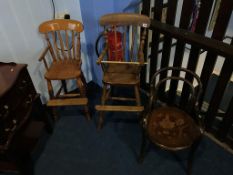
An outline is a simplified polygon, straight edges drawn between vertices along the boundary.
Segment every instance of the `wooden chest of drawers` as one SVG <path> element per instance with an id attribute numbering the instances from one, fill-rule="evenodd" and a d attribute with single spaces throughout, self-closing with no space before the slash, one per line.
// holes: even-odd
<path id="1" fill-rule="evenodd" d="M 26 68 L 26 65 L 20 64 L 21 65 L 11 64 L 0 64 L 0 122 L 0 152 L 4 152 L 4 150 L 7 150 L 12 139 L 16 132 L 21 129 L 28 120 L 31 112 L 32 103 L 35 99 L 37 95 L 29 75 Z"/>
<path id="2" fill-rule="evenodd" d="M 32 163 L 30 159 L 30 151 L 33 150 L 37 142 L 44 127 L 48 125 L 48 117 L 46 112 L 41 103 L 39 96 L 36 92 L 31 79 L 27 70 L 27 65 L 23 64 L 5 63 L 0 63 L 0 171 L 23 171 L 23 174 L 32 174 L 33 171 L 31 167 L 28 170 L 28 165 Z"/>

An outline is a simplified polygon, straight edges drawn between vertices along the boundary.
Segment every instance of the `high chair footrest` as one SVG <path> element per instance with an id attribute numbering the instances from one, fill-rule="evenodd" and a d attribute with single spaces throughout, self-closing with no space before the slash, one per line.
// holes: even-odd
<path id="1" fill-rule="evenodd" d="M 144 108 L 143 106 L 118 106 L 114 105 L 116 106 L 106 105 L 96 105 L 95 108 L 97 111 L 115 111 L 122 112 L 120 111 L 129 112 L 141 112 L 145 109 Z"/>
<path id="2" fill-rule="evenodd" d="M 52 99 L 48 101 L 47 106 L 70 106 L 75 105 L 73 106 L 78 105 L 87 105 L 88 101 L 88 99 L 86 98 L 71 98 L 67 99 Z"/>

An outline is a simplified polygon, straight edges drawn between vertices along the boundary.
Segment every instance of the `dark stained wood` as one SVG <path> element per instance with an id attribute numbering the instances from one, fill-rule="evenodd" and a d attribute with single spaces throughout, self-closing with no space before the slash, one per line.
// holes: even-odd
<path id="1" fill-rule="evenodd" d="M 232 126 L 233 120 L 233 97 L 230 102 L 227 110 L 225 114 L 224 115 L 223 120 L 218 131 L 218 136 L 223 142 L 227 136 L 227 135 L 229 131 Z"/>
<path id="2" fill-rule="evenodd" d="M 201 3 L 201 5 L 199 13 L 199 18 L 198 18 L 195 30 L 195 34 L 196 33 L 203 35 L 205 34 L 208 22 L 213 4 L 214 0 L 208 0 L 210 1 L 202 0 Z M 187 68 L 192 71 L 195 71 L 197 66 L 198 60 L 200 54 L 201 48 L 197 46 L 193 45 L 192 44 L 189 56 Z M 189 92 L 187 85 L 184 85 L 183 88 L 181 96 L 181 102 L 183 105 L 187 102 L 188 98 L 188 90 Z M 191 81 L 192 81 L 192 79 L 189 75 L 185 75 L 188 77 L 185 77 Z"/>
<path id="3" fill-rule="evenodd" d="M 167 67 L 159 70 L 153 75 L 150 85 L 151 89 L 150 94 L 148 105 L 142 120 L 143 126 L 144 131 L 148 137 L 149 141 L 165 150 L 176 151 L 182 150 L 187 148 L 191 148 L 190 150 L 189 157 L 187 163 L 187 170 L 189 175 L 191 174 L 191 170 L 193 158 L 193 154 L 197 147 L 200 139 L 203 134 L 203 126 L 202 126 L 198 116 L 198 112 L 196 110 L 198 97 L 200 93 L 201 89 L 201 82 L 197 74 L 189 70 L 182 68 L 171 67 Z M 189 109 L 183 111 L 183 106 L 173 104 L 173 107 L 168 103 L 162 99 L 162 105 L 161 103 L 161 99 L 158 94 L 159 86 L 168 80 L 179 80 L 190 85 L 192 92 L 191 94 L 192 98 Z M 176 70 L 176 71 L 188 73 L 194 76 L 198 83 L 199 89 L 196 91 L 192 83 L 185 79 L 179 76 L 175 77 L 167 76 L 163 79 L 156 81 L 158 77 L 162 72 L 166 72 L 170 70 Z M 145 137 L 142 138 L 142 143 L 140 159 L 142 161 L 144 156 L 145 144 Z M 145 134 L 142 135 L 145 136 Z"/>
<path id="4" fill-rule="evenodd" d="M 233 5 L 233 1 L 229 0 L 222 0 L 219 11 L 219 14 L 216 21 L 211 38 L 203 36 L 205 33 L 210 16 L 211 6 L 212 8 L 214 0 L 201 0 L 201 6 L 196 26 L 194 33 L 187 30 L 189 25 L 193 2 L 184 0 L 181 15 L 186 14 L 180 21 L 180 25 L 178 29 L 172 25 L 160 23 L 161 15 L 156 16 L 158 20 L 153 19 L 151 22 L 152 38 L 155 37 L 155 41 L 151 46 L 151 53 L 152 53 L 150 69 L 150 80 L 156 70 L 158 58 L 158 43 L 167 39 L 165 37 L 177 39 L 175 56 L 173 66 L 181 66 L 183 59 L 185 44 L 190 44 L 191 46 L 190 54 L 188 62 L 188 69 L 195 71 L 199 57 L 199 54 L 207 51 L 207 54 L 201 74 L 201 79 L 204 87 L 203 89 L 205 93 L 207 90 L 207 85 L 217 59 L 217 56 L 221 56 L 225 57 L 225 61 L 222 70 L 218 79 L 216 87 L 212 87 L 214 91 L 207 114 L 205 122 L 210 126 L 206 126 L 210 130 L 212 127 L 213 122 L 227 84 L 232 74 L 233 46 L 222 42 L 228 25 L 229 20 L 232 14 Z M 227 142 L 231 136 L 226 138 L 232 128 L 232 108 L 233 104 L 232 99 L 226 114 L 223 114 L 223 121 L 220 125 L 219 131 L 217 131 L 218 136 L 222 137 L 223 141 Z M 177 82 L 171 82 L 169 93 L 170 103 L 173 103 L 173 98 L 176 94 Z M 182 101 L 184 105 L 187 98 L 187 92 L 186 86 L 184 86 L 181 103 Z M 169 57 L 163 64 L 163 57 L 162 60 L 162 66 L 166 67 L 169 60 Z M 156 9 L 156 4 L 153 10 L 156 13 L 160 14 L 161 10 Z M 203 101 L 204 93 L 202 94 L 199 106 L 201 106 Z M 161 33 L 165 35 L 160 42 L 159 37 Z M 168 48 L 165 43 L 163 46 L 163 52 Z M 171 53 L 162 53 L 166 57 Z M 175 70 L 171 75 L 178 75 Z M 188 75 L 184 77 L 193 80 Z M 164 6 L 170 7 L 169 2 Z M 158 3 L 159 1 L 154 2 Z M 157 5 L 157 7 L 161 8 Z"/>
<path id="5" fill-rule="evenodd" d="M 169 62 L 171 49 L 172 41 L 172 37 L 168 35 L 165 35 L 164 38 L 163 47 L 161 63 L 161 68 L 166 67 L 167 67 Z M 168 1 L 167 14 L 166 23 L 172 25 L 174 25 L 175 21 L 177 5 L 177 0 L 170 0 Z M 159 92 L 160 92 L 159 94 L 163 96 L 164 94 L 165 88 L 165 84 L 164 84 L 160 87 Z M 166 72 L 162 74 L 161 73 L 160 79 L 162 79 L 166 76 Z"/>
<path id="6" fill-rule="evenodd" d="M 149 78 L 149 82 L 156 71 L 158 56 L 158 49 L 159 45 L 160 33 L 156 32 L 152 27 L 152 37 L 151 48 L 150 63 Z M 154 10 L 154 14 L 153 19 L 159 20 L 160 21 L 162 16 L 163 0 L 156 0 L 155 3 Z"/>
<path id="7" fill-rule="evenodd" d="M 158 32 L 171 36 L 176 39 L 184 41 L 189 44 L 196 45 L 197 45 L 202 48 L 202 49 L 207 50 L 212 53 L 218 55 L 225 57 L 230 57 L 231 60 L 233 56 L 232 48 L 233 50 L 233 47 L 228 44 L 224 43 L 220 41 L 203 36 L 200 35 L 186 30 L 180 29 L 176 27 L 166 24 L 160 22 L 155 20 L 152 20 L 151 23 L 151 27 L 155 29 Z M 209 59 L 213 59 L 211 56 Z"/>
<path id="8" fill-rule="evenodd" d="M 218 79 L 217 84 L 214 89 L 214 91 L 209 105 L 207 113 L 205 117 L 205 120 L 207 129 L 210 129 L 215 118 L 218 110 L 219 109 L 219 105 L 223 96 L 224 92 L 228 82 L 231 77 L 233 70 L 233 60 L 231 60 L 227 58 L 224 63 L 220 74 Z M 233 45 L 233 42 L 232 43 Z"/>
<path id="9" fill-rule="evenodd" d="M 222 41 L 226 31 L 228 24 L 228 20 L 229 22 L 232 13 L 233 3 L 233 1 L 229 0 L 222 0 L 221 3 L 218 16 L 216 22 L 213 32 L 212 36 L 211 38 Z M 214 66 L 217 58 L 218 53 L 210 51 L 209 53 L 208 51 L 203 67 L 201 75 L 201 80 L 203 83 L 203 91 L 205 92 L 209 78 L 213 71 Z M 200 100 L 200 105 L 202 104 L 204 96 L 204 93 L 202 97 Z M 231 55 L 222 55 L 226 57 L 231 57 Z M 219 47 L 219 51 L 224 50 L 223 48 Z M 233 52 L 229 50 L 229 52 L 225 50 L 224 52 L 226 53 Z"/>
<path id="10" fill-rule="evenodd" d="M 38 94 L 37 94 L 30 77 L 25 64 L 5 63 L 0 63 L 0 85 L 1 89 L 0 108 L 0 169 L 1 172 L 13 172 L 23 174 L 33 174 L 32 169 L 33 171 L 32 153 L 36 151 L 36 146 L 38 146 L 38 141 L 41 135 L 36 134 L 44 132 L 44 126 L 48 124 L 47 115 L 45 110 L 42 105 Z M 27 132 L 29 127 L 31 130 Z M 50 129 L 52 129 L 50 124 Z"/>
<path id="11" fill-rule="evenodd" d="M 190 3 L 190 0 L 184 0 L 183 3 L 181 15 L 180 21 L 179 28 L 186 29 L 188 29 L 190 23 L 191 15 L 192 15 L 193 3 Z M 182 63 L 183 59 L 184 52 L 185 48 L 185 42 L 180 40 L 178 40 L 176 44 L 176 48 L 175 53 L 173 65 L 175 67 L 180 67 Z M 174 99 L 175 99 L 178 82 L 176 81 L 172 81 L 170 85 L 169 96 L 169 97 L 171 104 Z M 174 76 L 178 76 L 177 73 L 178 72 L 173 71 L 172 74 Z"/>
<path id="12" fill-rule="evenodd" d="M 141 14 L 148 16 L 149 16 L 151 8 L 150 7 L 150 0 L 143 0 L 142 3 L 142 9 Z"/>
<path id="13" fill-rule="evenodd" d="M 0 97 L 5 94 L 11 89 L 15 82 L 18 77 L 19 73 L 23 70 L 22 69 L 26 67 L 26 65 L 24 64 L 16 64 L 12 63 L 10 64 L 6 64 L 0 63 L 0 68 L 1 66 L 0 73 Z"/>
<path id="14" fill-rule="evenodd" d="M 186 113 L 178 108 L 174 107 L 169 107 L 165 106 L 167 107 L 160 107 L 152 111 L 149 118 L 148 119 L 147 132 L 151 141 L 152 142 L 157 145 L 165 149 L 174 151 L 184 149 L 191 146 L 195 140 L 201 136 L 201 132 L 200 128 L 196 125 L 195 121 Z"/>

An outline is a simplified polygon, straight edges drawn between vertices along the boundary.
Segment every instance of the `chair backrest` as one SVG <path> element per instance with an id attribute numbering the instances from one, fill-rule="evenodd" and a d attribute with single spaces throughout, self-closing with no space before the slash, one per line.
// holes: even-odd
<path id="1" fill-rule="evenodd" d="M 107 50 L 107 56 L 106 61 L 135 62 L 140 62 L 142 65 L 144 62 L 143 47 L 144 49 L 145 39 L 147 30 L 144 29 L 148 28 L 150 25 L 150 20 L 148 16 L 138 14 L 126 13 L 114 13 L 112 14 L 108 14 L 101 17 L 99 21 L 99 24 L 104 27 L 104 33 Z M 144 30 L 140 30 L 143 28 Z"/>
<path id="2" fill-rule="evenodd" d="M 45 36 L 53 61 L 64 61 L 69 59 L 73 59 L 80 60 L 81 54 L 80 34 L 83 30 L 83 26 L 81 22 L 73 20 L 59 19 L 54 19 L 56 20 L 52 20 L 44 22 L 39 26 L 39 32 L 45 34 Z"/>
<path id="3" fill-rule="evenodd" d="M 195 73 L 189 70 L 184 68 L 174 67 L 166 67 L 159 70 L 153 75 L 150 86 L 151 86 L 150 98 L 150 108 L 152 107 L 155 102 L 159 100 L 164 102 L 168 105 L 175 105 L 189 113 L 192 113 L 194 109 L 198 107 L 198 101 L 200 96 L 202 92 L 202 84 L 198 75 Z M 179 100 L 179 95 L 181 95 L 182 89 L 182 87 L 177 89 L 181 91 L 176 93 L 178 97 L 176 100 L 174 99 L 165 98 L 164 96 L 160 96 L 159 93 L 159 89 L 162 84 L 164 84 L 168 83 L 168 81 L 172 82 L 173 81 L 180 82 L 180 85 L 184 85 L 186 84 L 189 88 L 189 96 L 188 100 L 184 106 Z M 186 75 L 190 77 L 190 76 L 195 80 L 191 82 L 188 78 L 184 78 L 187 76 L 182 76 L 181 74 L 182 72 L 186 74 Z M 169 76 L 168 71 L 175 71 L 178 75 L 179 76 L 175 76 L 171 74 Z M 168 73 L 167 74 L 167 76 L 159 80 L 159 76 L 164 73 Z M 169 92 L 169 90 L 166 91 Z"/>

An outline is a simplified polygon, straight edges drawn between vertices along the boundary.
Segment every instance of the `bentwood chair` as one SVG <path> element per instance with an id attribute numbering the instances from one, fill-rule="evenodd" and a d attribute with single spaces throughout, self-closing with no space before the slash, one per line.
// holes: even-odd
<path id="1" fill-rule="evenodd" d="M 143 119 L 143 136 L 142 140 L 141 151 L 139 159 L 141 162 L 143 161 L 148 141 L 166 150 L 173 151 L 177 151 L 185 149 L 190 148 L 190 151 L 188 159 L 188 165 L 187 170 L 188 174 L 191 174 L 191 170 L 194 153 L 202 137 L 204 130 L 204 125 L 202 120 L 199 115 L 198 100 L 202 90 L 202 84 L 198 75 L 189 70 L 184 68 L 170 67 L 166 67 L 157 71 L 153 76 L 150 85 L 150 96 L 148 106 L 145 112 Z M 176 100 L 175 99 L 171 100 L 164 97 L 159 94 L 159 87 L 169 81 L 174 81 L 185 84 L 189 87 L 189 97 L 185 105 L 181 105 L 179 98 L 179 94 L 183 91 L 179 87 L 177 91 L 178 96 Z M 195 80 L 190 82 L 190 79 L 181 77 L 181 72 L 186 73 L 187 76 L 191 77 Z M 171 75 L 166 73 L 169 71 L 176 72 L 177 76 Z M 168 75 L 161 79 L 158 78 L 162 74 L 166 74 Z"/>
<path id="2" fill-rule="evenodd" d="M 47 42 L 47 47 L 40 57 L 38 61 L 43 61 L 46 69 L 46 72 L 44 76 L 47 82 L 49 95 L 50 99 L 47 104 L 47 106 L 54 107 L 59 106 L 76 105 L 80 105 L 84 106 L 84 111 L 87 119 L 90 119 L 90 115 L 88 109 L 88 100 L 86 97 L 86 83 L 81 68 L 82 61 L 81 57 L 81 53 L 80 34 L 83 30 L 83 26 L 81 22 L 73 20 L 57 19 L 44 22 L 39 26 L 39 32 L 45 35 L 45 38 Z M 69 93 L 66 86 L 67 80 L 71 80 L 74 79 L 79 90 L 79 93 Z M 52 82 L 55 80 L 61 83 L 61 87 L 55 92 Z M 45 58 L 49 51 L 50 57 Z"/>
<path id="3" fill-rule="evenodd" d="M 103 72 L 103 91 L 101 101 L 101 105 L 96 105 L 96 109 L 100 114 L 99 116 L 98 129 L 102 128 L 104 120 L 104 112 L 108 111 L 141 112 L 144 108 L 141 103 L 139 87 L 140 85 L 140 71 L 142 67 L 145 64 L 143 51 L 147 29 L 150 25 L 150 19 L 146 16 L 137 14 L 125 13 L 114 13 L 105 15 L 100 18 L 99 23 L 104 29 L 105 46 L 97 61 L 97 65 L 101 65 Z M 134 93 L 135 97 L 131 98 L 128 96 L 120 94 L 120 96 L 112 94 L 112 89 L 116 90 L 119 86 L 123 87 L 129 87 L 133 88 Z M 134 101 L 135 104 L 131 105 L 119 105 L 107 104 L 108 100 L 129 101 Z"/>

